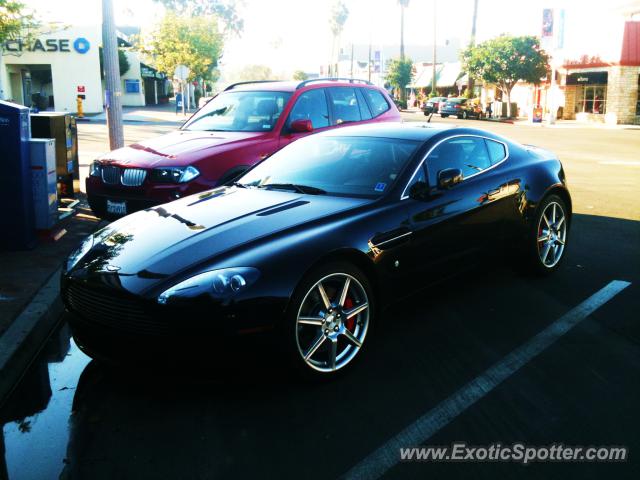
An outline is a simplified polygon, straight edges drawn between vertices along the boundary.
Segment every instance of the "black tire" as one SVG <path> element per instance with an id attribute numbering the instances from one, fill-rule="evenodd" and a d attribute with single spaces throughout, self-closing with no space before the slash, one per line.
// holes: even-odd
<path id="1" fill-rule="evenodd" d="M 282 339 L 293 371 L 300 379 L 312 381 L 323 381 L 331 379 L 350 369 L 362 356 L 366 346 L 370 341 L 372 326 L 375 322 L 376 306 L 372 287 L 369 280 L 363 272 L 353 265 L 345 262 L 333 262 L 314 268 L 300 281 L 293 295 L 286 313 L 282 331 Z M 352 328 L 354 336 L 363 339 L 359 348 L 351 344 L 342 333 L 333 333 L 324 327 L 327 323 L 321 326 L 298 324 L 298 315 L 303 316 L 310 305 L 318 303 L 318 309 L 323 309 L 321 300 L 315 301 L 314 296 L 321 297 L 316 286 L 321 279 L 327 295 L 334 305 L 340 294 L 332 283 L 342 282 L 343 277 L 338 275 L 345 275 L 351 277 L 347 298 L 354 297 L 349 309 L 357 307 L 367 301 L 368 307 L 363 312 L 344 322 L 344 328 Z M 338 354 L 336 360 L 344 353 L 343 360 L 347 362 L 330 371 L 322 371 L 321 368 L 330 368 L 329 363 L 321 365 L 326 353 L 327 363 L 330 356 L 331 341 L 328 335 L 335 336 Z M 316 341 L 321 342 L 320 347 L 311 356 L 308 362 L 304 357 L 303 351 L 309 352 Z M 311 338 L 310 342 L 304 342 L 304 338 Z M 333 315 L 324 316 L 325 321 Z M 309 362 L 317 363 L 314 368 Z M 363 292 L 366 298 L 359 298 Z M 323 316 L 321 312 L 316 316 Z M 334 366 L 338 365 L 334 359 Z M 351 321 L 356 323 L 348 325 Z"/>
<path id="2" fill-rule="evenodd" d="M 441 114 L 441 118 L 447 118 L 448 116 L 448 114 Z"/>
<path id="3" fill-rule="evenodd" d="M 523 247 L 525 264 L 529 272 L 538 275 L 548 275 L 558 269 L 565 257 L 569 239 L 570 214 L 565 201 L 559 196 L 551 193 L 540 202 L 530 226 Z M 557 233 L 553 227 L 548 228 L 543 216 L 549 217 L 553 210 L 554 203 L 556 207 L 556 215 L 558 219 L 555 223 L 559 223 L 559 214 L 561 209 L 563 220 Z M 547 231 L 558 239 L 553 243 L 551 239 L 542 243 L 539 239 L 545 236 Z M 561 247 L 556 252 L 556 246 Z"/>

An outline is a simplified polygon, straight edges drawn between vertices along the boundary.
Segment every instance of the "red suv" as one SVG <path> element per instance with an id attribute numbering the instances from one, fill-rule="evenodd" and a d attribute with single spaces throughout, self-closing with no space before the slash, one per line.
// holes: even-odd
<path id="1" fill-rule="evenodd" d="M 250 167 L 289 143 L 310 133 L 338 127 L 345 124 L 396 121 L 400 121 L 400 114 L 393 102 L 385 91 L 365 81 L 349 79 L 315 79 L 301 82 L 244 82 L 231 85 L 195 113 L 178 131 L 110 152 L 93 162 L 86 183 L 88 199 L 93 212 L 101 217 L 116 217 L 231 182 Z"/>

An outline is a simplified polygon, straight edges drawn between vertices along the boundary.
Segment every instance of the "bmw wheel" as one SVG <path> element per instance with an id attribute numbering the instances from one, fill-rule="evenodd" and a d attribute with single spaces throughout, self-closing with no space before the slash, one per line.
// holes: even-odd
<path id="1" fill-rule="evenodd" d="M 360 356 L 369 332 L 374 314 L 374 307 L 372 290 L 365 275 L 352 265 L 344 263 L 334 263 L 313 271 L 304 278 L 293 297 L 287 316 L 286 341 L 294 367 L 306 378 L 329 378 L 353 364 Z"/>
<path id="2" fill-rule="evenodd" d="M 550 195 L 541 202 L 536 214 L 527 247 L 530 263 L 536 273 L 547 274 L 557 269 L 564 256 L 568 239 L 569 215 L 566 205 L 563 199 L 556 195 Z"/>

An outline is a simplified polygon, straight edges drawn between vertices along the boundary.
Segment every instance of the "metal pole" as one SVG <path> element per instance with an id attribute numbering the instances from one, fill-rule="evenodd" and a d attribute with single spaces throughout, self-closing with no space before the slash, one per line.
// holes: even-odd
<path id="1" fill-rule="evenodd" d="M 436 17 L 436 0 L 433 0 L 433 54 L 432 77 L 432 95 L 436 95 L 436 83 L 437 85 L 436 76 L 436 24 L 437 26 Z"/>
<path id="2" fill-rule="evenodd" d="M 117 38 L 115 28 L 112 0 L 102 0 L 103 26 L 102 30 L 103 38 L 103 50 L 105 74 L 105 101 L 110 148 L 113 150 L 124 146 L 124 139 L 122 119 L 121 91 L 120 70 L 119 66 Z"/>
<path id="3" fill-rule="evenodd" d="M 477 25 L 478 4 L 478 0 L 474 0 L 474 7 L 473 11 L 472 24 L 470 44 L 471 47 L 475 46 L 476 31 Z M 468 78 L 468 90 L 471 98 L 474 98 L 474 80 L 471 75 L 471 72 L 467 72 Z"/>
<path id="4" fill-rule="evenodd" d="M 186 115 L 185 110 L 186 103 L 185 92 L 185 82 L 183 79 L 181 82 L 182 102 L 182 113 L 184 117 Z"/>
<path id="5" fill-rule="evenodd" d="M 371 36 L 369 40 L 368 59 L 368 80 L 370 83 L 371 79 L 371 64 L 372 60 L 371 53 L 372 53 Z"/>

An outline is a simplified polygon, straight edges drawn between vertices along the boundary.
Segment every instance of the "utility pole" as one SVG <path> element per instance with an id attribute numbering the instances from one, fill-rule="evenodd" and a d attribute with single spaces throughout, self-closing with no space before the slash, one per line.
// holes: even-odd
<path id="1" fill-rule="evenodd" d="M 436 0 L 433 0 L 433 54 L 432 77 L 432 88 L 431 90 L 432 96 L 436 96 L 436 87 L 437 83 L 436 76 L 436 49 L 437 51 L 436 42 L 436 27 L 437 23 L 436 18 L 437 9 Z"/>
<path id="2" fill-rule="evenodd" d="M 118 56 L 118 44 L 116 35 L 112 0 L 102 0 L 103 26 L 102 25 L 103 46 L 103 50 L 105 74 L 105 102 L 110 149 L 113 150 L 124 146 L 124 137 L 123 133 L 120 76 L 120 72 Z"/>
<path id="3" fill-rule="evenodd" d="M 352 42 L 351 47 L 351 57 L 350 74 L 350 78 L 353 78 L 354 72 L 354 45 Z"/>
<path id="4" fill-rule="evenodd" d="M 400 59 L 403 60 L 405 59 L 405 55 L 404 36 L 404 11 L 405 7 L 403 2 L 401 2 L 401 29 L 400 36 L 401 34 L 400 51 Z"/>
<path id="5" fill-rule="evenodd" d="M 371 64 L 372 60 L 371 53 L 372 53 L 371 36 L 370 37 L 369 41 L 368 56 L 368 80 L 370 83 L 371 79 Z"/>
<path id="6" fill-rule="evenodd" d="M 478 4 L 479 0 L 474 0 L 474 5 L 472 21 L 472 25 L 470 43 L 470 47 L 475 46 L 476 32 L 477 20 L 478 8 Z M 471 77 L 471 72 L 467 72 L 468 78 L 468 91 L 472 98 L 474 97 L 474 80 L 472 76 Z"/>

